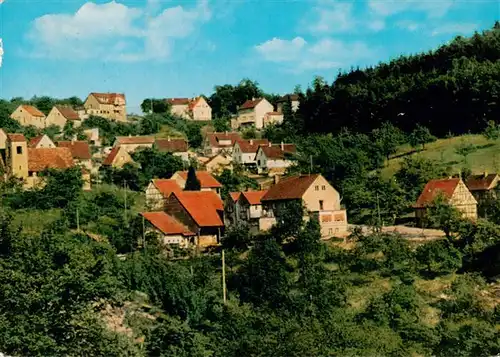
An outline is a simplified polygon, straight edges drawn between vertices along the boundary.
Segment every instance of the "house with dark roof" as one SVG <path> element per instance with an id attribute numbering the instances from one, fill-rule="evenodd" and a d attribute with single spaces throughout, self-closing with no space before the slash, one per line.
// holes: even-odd
<path id="1" fill-rule="evenodd" d="M 205 138 L 203 145 L 203 151 L 206 156 L 210 157 L 214 156 L 220 152 L 224 152 L 231 153 L 235 142 L 242 139 L 239 133 L 235 132 L 229 132 L 218 132 L 208 133 Z"/>
<path id="2" fill-rule="evenodd" d="M 464 183 L 461 178 L 450 178 L 446 179 L 437 179 L 429 181 L 425 186 L 416 203 L 414 206 L 417 224 L 422 227 L 425 227 L 427 222 L 427 211 L 428 207 L 433 205 L 435 201 L 438 197 L 442 197 L 446 202 L 457 209 L 462 212 L 464 218 L 472 219 L 473 220 L 477 219 L 477 201 Z"/>
<path id="3" fill-rule="evenodd" d="M 496 189 L 498 185 L 500 176 L 496 173 L 492 174 L 485 173 L 477 175 L 471 175 L 466 178 L 465 183 L 467 187 L 474 197 L 478 203 L 478 216 L 484 216 L 484 205 L 491 199 L 497 199 Z"/>
<path id="4" fill-rule="evenodd" d="M 153 233 L 158 234 L 161 245 L 175 245 L 181 248 L 186 248 L 195 243 L 194 239 L 197 235 L 182 223 L 172 216 L 162 211 L 157 211 L 153 212 L 143 212 L 141 215 L 147 223 L 145 226 L 145 234 Z"/>
<path id="5" fill-rule="evenodd" d="M 146 195 L 146 207 L 150 210 L 163 210 L 165 201 L 172 192 L 179 192 L 183 189 L 178 185 L 177 181 L 170 179 L 152 179 L 145 191 Z"/>
<path id="6" fill-rule="evenodd" d="M 212 118 L 212 110 L 210 106 L 204 97 L 199 96 L 194 98 L 167 98 L 166 101 L 170 106 L 170 110 L 171 114 L 175 115 L 181 118 L 189 120 L 202 121 L 210 121 Z"/>
<path id="7" fill-rule="evenodd" d="M 222 186 L 209 172 L 197 170 L 195 175 L 200 182 L 201 187 L 201 191 L 212 191 L 218 195 L 220 195 L 220 190 Z M 170 178 L 176 181 L 179 186 L 184 190 L 186 182 L 187 181 L 188 171 L 178 171 Z"/>
<path id="8" fill-rule="evenodd" d="M 183 224 L 192 232 L 196 234 L 193 241 L 196 246 L 203 247 L 218 244 L 224 231 L 224 209 L 222 200 L 215 192 L 209 191 L 181 191 L 179 192 L 172 192 L 166 200 L 165 205 L 165 212 Z"/>
<path id="9" fill-rule="evenodd" d="M 260 145 L 257 151 L 256 156 L 256 161 L 257 169 L 259 173 L 268 172 L 271 170 L 280 169 L 285 169 L 289 167 L 294 164 L 293 156 L 296 152 L 296 144 L 273 144 L 269 143 L 268 145 Z"/>
<path id="10" fill-rule="evenodd" d="M 45 134 L 44 135 L 40 135 L 31 139 L 30 140 L 28 144 L 29 149 L 30 148 L 55 148 L 56 146 L 52 140 Z"/>
<path id="11" fill-rule="evenodd" d="M 233 148 L 232 153 L 233 162 L 242 165 L 256 165 L 256 157 L 257 151 L 260 145 L 269 145 L 269 141 L 266 139 L 251 139 L 249 140 L 240 140 L 236 141 Z"/>
<path id="12" fill-rule="evenodd" d="M 18 106 L 14 112 L 10 116 L 10 118 L 15 120 L 19 122 L 23 126 L 34 126 L 37 128 L 42 129 L 47 127 L 46 122 L 46 118 L 45 114 L 35 107 L 27 104 L 23 104 Z"/>
<path id="13" fill-rule="evenodd" d="M 294 113 L 298 110 L 299 104 L 299 96 L 296 94 L 287 94 L 277 100 L 277 112 L 282 113 L 283 113 L 283 107 L 285 103 L 289 103 L 291 105 L 291 109 Z"/>
<path id="14" fill-rule="evenodd" d="M 118 147 L 113 147 L 101 165 L 116 168 L 122 168 L 125 164 L 130 163 L 134 163 L 133 159 L 127 151 L 121 146 L 116 146 Z"/>
<path id="15" fill-rule="evenodd" d="M 120 93 L 101 93 L 93 92 L 89 94 L 84 103 L 84 107 L 88 115 L 99 116 L 108 119 L 123 122 L 127 121 L 126 108 L 126 99 L 124 94 Z"/>
<path id="16" fill-rule="evenodd" d="M 253 98 L 250 100 L 245 101 L 242 105 L 238 107 L 238 115 L 234 125 L 238 128 L 239 127 L 245 127 L 252 126 L 258 129 L 262 129 L 264 126 L 264 118 L 267 113 L 274 112 L 274 108 L 272 104 L 264 98 Z"/>
<path id="17" fill-rule="evenodd" d="M 310 175 L 297 175 L 281 179 L 266 192 L 260 199 L 262 206 L 262 213 L 259 223 L 260 230 L 268 230 L 276 221 L 286 204 L 293 201 L 302 203 L 305 210 L 305 214 L 304 219 L 317 219 L 321 228 L 321 234 L 323 238 L 329 238 L 333 236 L 345 234 L 348 228 L 346 210 L 342 208 L 340 194 L 321 174 L 312 174 Z"/>
<path id="18" fill-rule="evenodd" d="M 154 145 L 158 151 L 163 152 L 169 152 L 176 156 L 180 157 L 184 161 L 189 162 L 188 143 L 184 138 L 171 138 L 169 137 L 164 139 L 156 139 Z"/>
<path id="19" fill-rule="evenodd" d="M 78 127 L 82 124 L 82 119 L 79 114 L 70 107 L 68 106 L 55 105 L 51 110 L 47 116 L 46 121 L 46 126 L 54 125 L 59 126 L 62 130 L 68 121 L 72 122 L 74 127 Z"/>

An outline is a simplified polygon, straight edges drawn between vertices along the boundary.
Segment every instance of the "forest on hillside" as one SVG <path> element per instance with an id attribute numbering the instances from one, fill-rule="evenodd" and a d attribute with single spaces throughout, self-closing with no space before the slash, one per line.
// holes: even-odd
<path id="1" fill-rule="evenodd" d="M 455 135 L 471 132 L 480 132 L 489 120 L 499 121 L 500 115 L 500 22 L 496 22 L 493 28 L 482 33 L 476 33 L 469 38 L 457 37 L 448 44 L 427 53 L 401 57 L 386 63 L 364 69 L 352 69 L 348 72 L 340 72 L 337 78 L 330 84 L 318 77 L 301 97 L 300 111 L 305 131 L 318 133 L 339 132 L 341 128 L 347 128 L 356 132 L 368 132 L 388 121 L 406 132 L 413 130 L 417 124 L 427 127 L 434 134 L 442 137 L 451 133 Z"/>

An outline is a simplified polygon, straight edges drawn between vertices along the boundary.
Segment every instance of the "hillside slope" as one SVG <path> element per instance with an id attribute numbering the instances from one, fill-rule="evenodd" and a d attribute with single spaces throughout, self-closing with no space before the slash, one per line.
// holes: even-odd
<path id="1" fill-rule="evenodd" d="M 385 177 L 389 177 L 397 171 L 405 157 L 412 156 L 419 156 L 436 162 L 440 164 L 445 168 L 450 168 L 450 172 L 455 173 L 459 173 L 461 168 L 468 167 L 473 173 L 494 172 L 500 172 L 500 140 L 494 141 L 488 141 L 483 135 L 464 135 L 445 139 L 440 139 L 435 142 L 428 144 L 424 151 L 416 152 L 407 145 L 402 146 L 398 151 L 394 157 L 389 160 L 382 172 Z M 456 153 L 456 149 L 462 145 L 470 145 L 475 146 L 475 151 L 468 155 L 466 159 L 462 156 Z"/>

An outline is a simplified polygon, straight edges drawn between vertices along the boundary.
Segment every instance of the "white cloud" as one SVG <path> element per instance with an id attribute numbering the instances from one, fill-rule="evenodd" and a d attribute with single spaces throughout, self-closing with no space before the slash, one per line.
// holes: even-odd
<path id="1" fill-rule="evenodd" d="M 369 0 L 368 4 L 369 8 L 377 14 L 383 16 L 389 16 L 404 12 L 425 12 L 430 17 L 443 17 L 453 5 L 454 0 Z"/>
<path id="2" fill-rule="evenodd" d="M 189 37 L 199 26 L 211 19 L 211 13 L 206 0 L 200 0 L 196 6 L 189 9 L 179 6 L 168 8 L 159 13 L 160 9 L 158 0 L 149 0 L 145 8 L 134 8 L 112 1 L 105 4 L 86 3 L 73 14 L 49 14 L 35 19 L 28 37 L 33 42 L 35 49 L 35 56 L 59 58 L 100 58 L 105 60 L 128 61 L 136 61 L 148 59 L 166 59 L 171 55 L 173 43 L 176 39 Z"/>
<path id="3" fill-rule="evenodd" d="M 370 30 L 378 32 L 379 31 L 383 30 L 385 27 L 385 22 L 382 20 L 378 19 L 378 20 L 369 21 L 367 25 L 367 26 Z"/>
<path id="4" fill-rule="evenodd" d="M 398 28 L 412 32 L 413 32 L 421 28 L 421 25 L 418 23 L 413 21 L 407 20 L 403 20 L 398 22 L 397 21 L 396 25 Z"/>
<path id="5" fill-rule="evenodd" d="M 312 44 L 309 43 L 301 37 L 297 37 L 291 40 L 286 40 L 278 38 L 274 38 L 265 42 L 255 46 L 255 50 L 267 61 L 284 64 L 290 70 L 297 72 L 308 70 L 317 70 L 337 68 L 350 65 L 355 61 L 369 58 L 374 55 L 374 51 L 362 42 L 355 42 L 349 43 L 330 38 L 324 38 Z"/>
<path id="6" fill-rule="evenodd" d="M 468 34 L 474 32 L 478 27 L 478 25 L 473 23 L 448 23 L 450 24 L 445 24 L 437 27 L 432 31 L 431 35 L 434 36 L 444 34 Z"/>
<path id="7" fill-rule="evenodd" d="M 320 1 L 317 6 L 314 7 L 314 12 L 316 18 L 312 25 L 309 26 L 309 30 L 314 33 L 321 33 L 344 32 L 353 28 L 356 22 L 353 17 L 352 12 L 353 3 L 339 3 L 332 1 L 328 2 Z"/>

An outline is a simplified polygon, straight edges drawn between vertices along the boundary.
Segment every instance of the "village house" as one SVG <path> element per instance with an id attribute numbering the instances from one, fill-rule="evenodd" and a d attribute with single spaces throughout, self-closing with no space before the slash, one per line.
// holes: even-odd
<path id="1" fill-rule="evenodd" d="M 277 125 L 283 123 L 284 117 L 283 113 L 277 112 L 269 112 L 265 114 L 263 121 L 263 127 L 265 128 L 269 126 L 270 125 Z"/>
<path id="2" fill-rule="evenodd" d="M 414 206 L 417 225 L 424 228 L 427 224 L 427 208 L 432 205 L 439 196 L 442 196 L 446 202 L 457 209 L 462 212 L 464 218 L 467 218 L 473 220 L 477 219 L 477 202 L 461 178 L 450 178 L 446 179 L 437 179 L 429 181 L 425 186 L 416 203 Z"/>
<path id="3" fill-rule="evenodd" d="M 242 192 L 239 196 L 236 202 L 236 224 L 240 224 L 243 223 L 247 225 L 252 233 L 257 234 L 260 229 L 260 220 L 262 217 L 262 198 L 268 193 L 267 189 L 262 191 L 250 191 Z"/>
<path id="4" fill-rule="evenodd" d="M 266 139 L 251 139 L 249 140 L 239 140 L 235 142 L 232 152 L 232 156 L 234 163 L 242 165 L 256 165 L 256 155 L 259 145 L 269 145 L 269 141 Z"/>
<path id="5" fill-rule="evenodd" d="M 204 154 L 209 157 L 214 156 L 220 152 L 224 152 L 231 153 L 235 142 L 239 140 L 242 140 L 239 133 L 235 132 L 214 132 L 212 133 L 208 133 L 204 141 L 203 148 Z"/>
<path id="6" fill-rule="evenodd" d="M 188 228 L 192 232 L 196 234 L 194 238 L 194 244 L 200 247 L 204 247 L 218 244 L 224 231 L 224 210 L 223 203 L 219 196 L 214 192 L 210 191 L 183 191 L 179 192 L 172 192 L 166 200 L 165 207 L 165 212 L 176 219 Z"/>
<path id="7" fill-rule="evenodd" d="M 147 148 L 152 148 L 155 142 L 155 138 L 152 136 L 134 136 L 128 135 L 130 136 L 117 136 L 113 145 L 115 147 L 119 146 L 124 148 L 128 153 L 131 153 L 137 149 L 142 147 Z"/>
<path id="8" fill-rule="evenodd" d="M 70 149 L 75 164 L 80 165 L 78 166 L 83 167 L 87 170 L 91 171 L 93 166 L 92 163 L 92 157 L 90 147 L 87 141 L 79 141 L 73 140 L 71 141 L 61 141 L 57 142 L 57 147 L 65 147 Z"/>
<path id="9" fill-rule="evenodd" d="M 163 152 L 169 152 L 176 156 L 180 157 L 184 162 L 189 162 L 188 143 L 185 139 L 181 138 L 175 138 L 173 139 L 169 137 L 166 139 L 156 139 L 154 146 L 156 147 L 158 151 Z"/>
<path id="10" fill-rule="evenodd" d="M 190 231 L 189 228 L 173 217 L 162 211 L 157 212 L 145 212 L 141 213 L 142 216 L 147 222 L 145 233 L 154 233 L 159 235 L 161 245 L 175 245 L 181 248 L 187 248 L 191 245 L 195 244 L 196 233 Z"/>
<path id="11" fill-rule="evenodd" d="M 283 113 L 283 105 L 288 102 L 291 104 L 291 108 L 292 112 L 296 112 L 298 110 L 299 104 L 299 96 L 296 94 L 289 94 L 280 98 L 277 102 L 277 112 L 282 113 Z"/>
<path id="12" fill-rule="evenodd" d="M 171 98 L 165 99 L 170 106 L 170 110 L 171 114 L 187 120 L 204 121 L 208 121 L 212 120 L 212 110 L 210 106 L 204 97 L 200 96 L 195 98 Z"/>
<path id="13" fill-rule="evenodd" d="M 274 111 L 274 106 L 264 98 L 260 98 L 258 99 L 252 98 L 252 100 L 248 100 L 239 107 L 238 108 L 237 127 L 253 126 L 257 129 L 262 129 L 264 126 L 264 118 L 266 114 Z"/>
<path id="14" fill-rule="evenodd" d="M 237 202 L 242 192 L 230 192 L 225 201 L 224 206 L 224 222 L 226 227 L 230 227 L 236 225 L 239 220 L 239 212 Z"/>
<path id="15" fill-rule="evenodd" d="M 220 153 L 210 158 L 201 165 L 203 169 L 212 174 L 217 175 L 221 174 L 224 169 L 232 170 L 233 168 L 231 155 L 223 153 Z"/>
<path id="16" fill-rule="evenodd" d="M 273 169 L 285 169 L 291 166 L 293 163 L 292 157 L 296 152 L 296 144 L 273 144 L 269 143 L 268 145 L 260 145 L 257 151 L 256 157 L 256 161 L 257 167 L 259 173 L 268 172 Z"/>
<path id="17" fill-rule="evenodd" d="M 126 108 L 126 102 L 125 95 L 120 93 L 96 93 L 94 92 L 89 94 L 84 103 L 84 107 L 88 115 L 99 116 L 108 119 L 123 122 L 127 121 Z"/>
<path id="18" fill-rule="evenodd" d="M 119 146 L 117 147 L 113 147 L 101 165 L 116 168 L 122 168 L 125 164 L 130 163 L 134 163 L 133 159 L 127 151 L 123 147 Z"/>
<path id="19" fill-rule="evenodd" d="M 469 175 L 465 181 L 467 187 L 474 197 L 480 206 L 487 202 L 490 198 L 496 198 L 495 188 L 497 188 L 499 181 L 500 176 L 496 173 L 492 174 L 485 173 L 477 175 Z"/>
<path id="20" fill-rule="evenodd" d="M 163 210 L 166 198 L 173 192 L 179 192 L 183 190 L 181 188 L 178 184 L 176 180 L 170 179 L 152 179 L 146 189 L 146 207 L 150 210 L 154 211 L 159 210 Z"/>
<path id="21" fill-rule="evenodd" d="M 95 146 L 100 147 L 102 144 L 99 134 L 99 128 L 90 128 L 92 129 L 87 129 L 83 131 L 83 133 L 87 138 L 87 139 L 90 143 L 91 144 Z"/>
<path id="22" fill-rule="evenodd" d="M 31 188 L 43 184 L 43 178 L 39 174 L 48 169 L 68 169 L 74 167 L 73 159 L 69 149 L 56 147 L 52 148 L 28 148 L 24 135 L 20 134 L 8 134 L 7 139 L 6 161 L 7 173 L 8 177 L 14 176 L 24 181 L 24 187 Z M 84 181 L 84 189 L 90 189 L 90 179 L 88 172 L 82 171 L 82 177 Z"/>
<path id="23" fill-rule="evenodd" d="M 341 199 L 337 190 L 320 174 L 312 174 L 310 175 L 299 175 L 286 178 L 279 180 L 275 185 L 271 186 L 267 192 L 260 200 L 262 203 L 262 213 L 259 223 L 259 230 L 267 230 L 276 223 L 276 219 L 285 205 L 289 202 L 295 201 L 302 203 L 305 209 L 305 220 L 312 218 L 317 219 L 320 225 L 322 238 L 328 238 L 346 233 L 348 229 L 346 210 L 341 207 Z"/>
<path id="24" fill-rule="evenodd" d="M 201 191 L 212 191 L 218 195 L 220 194 L 220 190 L 222 186 L 209 172 L 205 171 L 196 171 L 196 176 L 200 183 L 201 187 Z M 188 171 L 178 171 L 170 178 L 176 181 L 179 186 L 184 190 L 185 186 L 188 174 Z"/>
<path id="25" fill-rule="evenodd" d="M 35 107 L 30 105 L 23 104 L 18 106 L 16 110 L 9 117 L 19 122 L 23 126 L 33 126 L 40 129 L 46 128 L 46 117 L 44 113 L 43 113 Z"/>
<path id="26" fill-rule="evenodd" d="M 82 125 L 82 120 L 77 112 L 74 111 L 71 107 L 65 106 L 56 105 L 50 111 L 46 118 L 46 126 L 55 125 L 61 128 L 62 130 L 68 121 L 73 123 L 73 127 L 78 127 Z"/>
<path id="27" fill-rule="evenodd" d="M 30 148 L 55 148 L 56 146 L 52 140 L 45 134 L 33 138 L 29 141 L 28 146 Z"/>

